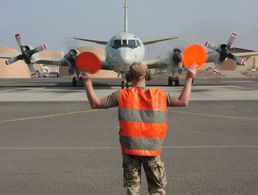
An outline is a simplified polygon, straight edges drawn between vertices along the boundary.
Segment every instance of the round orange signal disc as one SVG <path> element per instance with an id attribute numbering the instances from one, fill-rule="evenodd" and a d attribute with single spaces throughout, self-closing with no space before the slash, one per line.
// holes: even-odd
<path id="1" fill-rule="evenodd" d="M 90 52 L 84 52 L 80 54 L 76 57 L 76 65 L 79 71 L 86 71 L 92 74 L 96 73 L 102 67 L 101 63 L 99 59 L 94 53 Z"/>
<path id="2" fill-rule="evenodd" d="M 194 64 L 197 66 L 196 69 L 200 68 L 206 61 L 207 59 L 207 54 L 205 48 L 198 44 L 193 44 L 187 47 L 183 50 L 182 58 L 182 62 L 183 62 L 185 68 L 191 68 L 193 65 Z"/>

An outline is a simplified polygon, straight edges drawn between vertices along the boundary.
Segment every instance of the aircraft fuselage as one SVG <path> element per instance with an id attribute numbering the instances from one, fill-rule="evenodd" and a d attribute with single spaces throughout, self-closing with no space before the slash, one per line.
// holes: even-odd
<path id="1" fill-rule="evenodd" d="M 115 72 L 123 74 L 129 70 L 130 65 L 136 62 L 143 61 L 144 59 L 145 53 L 145 49 L 142 41 L 135 35 L 131 33 L 125 32 L 124 32 L 115 36 L 110 39 L 106 46 L 106 61 L 107 63 Z"/>

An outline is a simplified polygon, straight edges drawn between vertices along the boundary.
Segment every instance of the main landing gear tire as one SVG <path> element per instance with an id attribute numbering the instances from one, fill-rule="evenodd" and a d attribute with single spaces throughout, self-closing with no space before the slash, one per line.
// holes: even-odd
<path id="1" fill-rule="evenodd" d="M 175 77 L 169 77 L 168 80 L 168 86 L 173 86 L 173 82 L 175 82 L 175 86 L 179 86 L 179 82 L 180 84 L 179 79 L 178 77 L 173 78 Z"/>
<path id="2" fill-rule="evenodd" d="M 177 76 L 175 79 L 175 86 L 179 86 L 179 78 Z"/>
<path id="3" fill-rule="evenodd" d="M 129 87 L 129 83 L 124 81 L 121 81 L 121 87 L 122 89 L 126 87 L 127 89 Z"/>
<path id="4" fill-rule="evenodd" d="M 72 86 L 75 87 L 83 86 L 83 78 L 82 77 L 76 78 L 78 77 L 73 77 L 72 82 Z"/>
<path id="5" fill-rule="evenodd" d="M 123 81 L 121 81 L 121 88 L 123 89 L 125 86 L 125 82 Z"/>
<path id="6" fill-rule="evenodd" d="M 75 87 L 76 87 L 78 83 L 78 79 L 75 77 L 73 77 L 72 82 L 72 86 Z"/>
<path id="7" fill-rule="evenodd" d="M 172 77 L 168 77 L 168 86 L 173 86 L 173 84 L 174 78 Z"/>

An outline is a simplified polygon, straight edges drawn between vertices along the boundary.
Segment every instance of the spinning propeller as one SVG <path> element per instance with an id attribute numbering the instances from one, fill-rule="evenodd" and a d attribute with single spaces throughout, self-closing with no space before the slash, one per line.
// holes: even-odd
<path id="1" fill-rule="evenodd" d="M 219 60 L 213 60 L 218 62 L 217 63 L 221 65 L 225 60 L 226 59 L 228 58 L 233 60 L 236 61 L 237 64 L 243 65 L 245 63 L 244 59 L 242 59 L 236 56 L 231 53 L 230 54 L 230 49 L 237 36 L 237 34 L 236 33 L 232 33 L 229 38 L 226 44 L 225 43 L 220 45 L 216 45 L 206 41 L 205 46 L 214 51 L 218 52 L 219 56 Z"/>
<path id="2" fill-rule="evenodd" d="M 18 44 L 20 48 L 21 52 L 21 54 L 17 56 L 6 60 L 6 65 L 12 64 L 13 63 L 19 60 L 24 60 L 28 65 L 32 64 L 32 55 L 36 53 L 38 53 L 46 49 L 47 48 L 46 45 L 41 45 L 35 48 L 33 48 L 27 45 L 25 45 L 20 35 L 21 34 L 16 34 L 15 37 Z"/>
<path id="3" fill-rule="evenodd" d="M 79 74 L 79 72 L 83 71 L 87 71 L 92 74 L 96 73 L 101 67 L 101 63 L 99 59 L 94 53 L 89 51 L 85 52 L 80 51 L 79 43 L 78 40 L 76 40 L 72 38 L 66 38 L 64 41 L 65 47 L 69 50 L 67 54 L 64 57 L 65 61 L 66 60 L 69 65 L 69 73 L 71 74 L 76 73 L 78 78 Z"/>
<path id="4" fill-rule="evenodd" d="M 169 41 L 165 41 L 167 42 L 160 43 L 160 45 L 158 53 L 158 58 L 161 64 L 167 64 L 168 68 L 168 70 L 172 73 L 172 77 L 174 77 L 176 73 L 180 74 L 182 73 L 184 69 L 182 61 L 182 52 L 184 48 L 191 44 L 191 41 L 181 37 L 178 38 L 180 39 Z"/>

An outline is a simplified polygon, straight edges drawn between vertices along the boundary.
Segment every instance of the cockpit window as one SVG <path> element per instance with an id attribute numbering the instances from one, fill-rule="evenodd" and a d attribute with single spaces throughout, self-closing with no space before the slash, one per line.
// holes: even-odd
<path id="1" fill-rule="evenodd" d="M 113 43 L 112 47 L 117 49 L 123 47 L 128 47 L 132 49 L 136 48 L 136 47 L 140 46 L 140 42 L 138 40 L 132 39 L 128 39 L 130 40 L 114 40 Z"/>
<path id="2" fill-rule="evenodd" d="M 118 48 L 121 47 L 121 40 L 114 40 L 113 45 L 114 48 Z"/>
<path id="3" fill-rule="evenodd" d="M 128 46 L 131 48 L 136 48 L 137 47 L 136 42 L 136 40 L 128 40 Z"/>
<path id="4" fill-rule="evenodd" d="M 138 41 L 137 39 L 137 46 L 141 46 L 139 39 Z"/>

